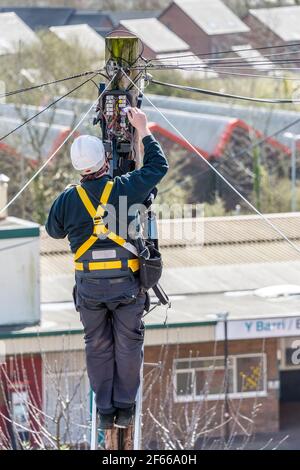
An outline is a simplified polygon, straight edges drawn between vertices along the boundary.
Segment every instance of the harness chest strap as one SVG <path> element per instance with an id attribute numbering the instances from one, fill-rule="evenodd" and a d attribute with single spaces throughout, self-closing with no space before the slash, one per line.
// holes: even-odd
<path id="1" fill-rule="evenodd" d="M 108 181 L 105 186 L 102 194 L 100 198 L 100 203 L 96 211 L 83 187 L 79 185 L 76 188 L 81 200 L 89 214 L 93 220 L 94 224 L 93 234 L 80 246 L 76 252 L 74 257 L 76 270 L 83 270 L 83 263 L 76 263 L 76 262 L 86 251 L 90 249 L 97 240 L 99 235 L 102 234 L 120 246 L 126 249 L 137 256 L 137 251 L 133 245 L 115 233 L 110 231 L 103 223 L 103 218 L 105 211 L 105 207 L 107 203 L 113 187 L 113 181 Z M 121 261 L 107 261 L 105 262 L 95 262 L 89 263 L 89 270 L 108 269 L 116 269 L 121 268 Z M 138 259 L 129 260 L 128 259 L 128 266 L 133 271 L 137 271 L 139 268 L 139 264 Z"/>

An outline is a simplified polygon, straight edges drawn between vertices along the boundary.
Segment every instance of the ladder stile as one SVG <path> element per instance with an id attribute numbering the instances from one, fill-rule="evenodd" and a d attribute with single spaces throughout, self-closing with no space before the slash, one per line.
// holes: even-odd
<path id="1" fill-rule="evenodd" d="M 98 428 L 97 409 L 94 391 L 93 393 L 92 391 L 92 413 L 91 432 L 91 442 L 90 449 L 93 450 L 97 450 L 98 446 Z"/>
<path id="2" fill-rule="evenodd" d="M 134 438 L 133 449 L 136 450 L 141 450 L 142 430 L 142 412 L 143 390 L 143 378 L 144 356 L 144 349 L 143 351 L 143 359 L 140 371 L 140 385 L 137 393 L 136 402 L 136 406 L 134 424 Z"/>

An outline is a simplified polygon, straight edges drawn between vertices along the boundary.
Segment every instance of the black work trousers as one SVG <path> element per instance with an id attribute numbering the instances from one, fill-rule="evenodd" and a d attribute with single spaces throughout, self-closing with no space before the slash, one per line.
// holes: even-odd
<path id="1" fill-rule="evenodd" d="M 76 282 L 74 290 L 74 300 L 84 328 L 87 366 L 87 370 L 92 390 L 95 392 L 97 408 L 103 414 L 114 412 L 116 408 L 127 408 L 134 404 L 140 381 L 140 370 L 142 361 L 144 334 L 144 324 L 142 319 L 146 298 L 146 294 L 140 292 L 140 284 L 139 279 L 131 277 L 108 279 L 100 279 L 86 275 L 76 274 Z"/>

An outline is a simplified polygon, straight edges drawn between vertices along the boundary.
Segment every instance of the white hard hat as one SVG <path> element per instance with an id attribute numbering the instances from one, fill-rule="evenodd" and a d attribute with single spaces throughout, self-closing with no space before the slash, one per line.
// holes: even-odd
<path id="1" fill-rule="evenodd" d="M 100 139 L 94 136 L 88 135 L 81 135 L 74 140 L 71 147 L 71 158 L 72 164 L 75 169 L 79 171 L 83 174 L 88 174 L 93 173 L 99 170 L 104 165 L 105 161 L 105 152 L 104 148 L 103 143 Z"/>

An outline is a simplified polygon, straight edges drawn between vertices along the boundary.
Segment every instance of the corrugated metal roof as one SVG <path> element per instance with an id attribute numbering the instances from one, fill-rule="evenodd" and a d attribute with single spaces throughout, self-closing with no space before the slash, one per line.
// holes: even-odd
<path id="1" fill-rule="evenodd" d="M 66 42 L 71 45 L 79 45 L 84 48 L 88 51 L 92 51 L 95 53 L 104 55 L 105 49 L 105 40 L 92 28 L 87 24 L 80 24 L 76 25 L 54 26 L 49 29 L 62 40 Z"/>
<path id="2" fill-rule="evenodd" d="M 151 100 L 182 133 L 186 138 L 206 156 L 211 156 L 212 154 L 221 155 L 223 150 L 218 147 L 227 135 L 227 131 L 231 131 L 235 125 L 241 125 L 242 131 L 247 138 L 247 128 L 237 121 L 241 119 L 254 128 L 259 130 L 264 134 L 270 133 L 274 130 L 280 129 L 285 124 L 299 117 L 296 113 L 273 111 L 271 115 L 268 109 L 241 107 L 170 97 L 159 96 L 150 96 Z M 62 132 L 79 120 L 81 113 L 85 112 L 91 103 L 84 100 L 71 100 L 65 99 L 63 104 L 55 110 L 55 114 L 50 121 L 51 111 L 44 113 L 36 119 L 33 125 L 40 123 L 41 131 L 48 123 L 62 127 L 56 131 Z M 0 106 L 0 133 L 3 134 L 21 123 L 20 114 L 11 103 Z M 168 132 L 176 137 L 176 133 L 156 109 L 150 106 L 145 99 L 143 108 L 147 114 L 149 120 L 156 124 L 164 131 Z M 23 105 L 21 109 L 21 114 L 24 120 L 35 113 L 41 108 Z M 97 128 L 90 125 L 92 121 L 92 112 L 89 118 L 82 124 L 80 129 L 97 134 Z M 289 147 L 292 142 L 283 135 L 277 139 Z M 49 146 L 53 145 L 51 128 L 48 141 Z M 26 126 L 20 132 L 24 137 L 28 132 Z M 15 138 L 8 141 L 14 146 Z"/>
<path id="3" fill-rule="evenodd" d="M 232 117 L 243 120 L 250 126 L 260 131 L 265 135 L 269 135 L 279 130 L 299 118 L 299 113 L 295 111 L 274 110 L 270 111 L 270 108 L 253 106 L 243 106 L 231 103 L 219 102 L 205 101 L 158 95 L 148 95 L 152 102 L 159 108 L 168 108 L 169 110 L 179 110 L 188 112 L 192 115 L 194 113 L 208 114 L 212 116 L 223 116 Z M 276 139 L 283 144 L 289 147 L 291 146 L 291 139 L 287 139 L 284 132 L 277 135 Z M 300 133 L 300 122 L 289 129 L 294 133 Z M 145 99 L 143 107 L 148 111 L 150 108 L 148 102 Z"/>
<path id="4" fill-rule="evenodd" d="M 251 9 L 250 14 L 252 15 L 265 25 L 281 38 L 284 41 L 292 41 L 300 39 L 300 6 L 288 6 L 284 7 L 270 8 L 255 9 Z"/>
<path id="5" fill-rule="evenodd" d="M 37 154 L 37 150 L 32 145 L 32 140 L 30 136 L 30 129 L 35 129 L 34 140 L 35 145 L 41 141 L 40 149 L 43 157 L 47 157 L 54 146 L 57 138 L 71 128 L 74 124 L 80 120 L 81 113 L 85 112 L 89 106 L 82 105 L 82 109 L 78 110 L 75 105 L 72 111 L 61 109 L 51 109 L 39 116 L 31 123 L 30 127 L 24 126 L 15 134 L 9 136 L 6 140 L 9 144 L 23 155 L 32 159 L 36 158 Z M 43 108 L 40 107 L 24 105 L 17 108 L 12 104 L 2 104 L 0 107 L 0 134 L 3 135 L 16 127 Z M 80 126 L 78 132 L 97 132 L 93 126 L 90 130 L 91 119 L 86 119 Z M 47 139 L 42 138 L 46 130 Z"/>
<path id="6" fill-rule="evenodd" d="M 139 36 L 144 43 L 152 50 L 157 53 L 181 51 L 189 50 L 189 45 L 181 39 L 164 25 L 155 18 L 148 18 L 144 19 L 122 20 L 121 19 L 120 24 L 133 33 Z"/>
<path id="7" fill-rule="evenodd" d="M 216 323 L 216 315 L 225 311 L 230 313 L 229 320 L 261 318 L 295 317 L 300 309 L 300 299 L 298 295 L 291 298 L 284 298 L 276 301 L 259 297 L 250 291 L 246 294 L 232 296 L 221 293 L 206 293 L 195 295 L 179 295 L 171 297 L 172 305 L 168 312 L 168 326 L 177 328 L 176 334 L 169 340 L 173 332 L 169 330 L 169 338 L 162 338 L 160 345 L 165 341 L 169 343 L 204 341 L 200 332 L 196 340 L 191 330 L 180 330 L 186 327 L 209 326 L 213 328 Z M 40 336 L 38 346 L 39 351 L 44 335 L 55 335 L 59 333 L 77 333 L 82 336 L 83 330 L 79 315 L 76 311 L 72 302 L 64 302 L 60 303 L 48 303 L 42 304 L 42 324 L 38 327 L 28 327 L 9 336 L 15 338 L 27 336 Z M 166 317 L 166 308 L 158 307 L 145 317 L 146 328 L 151 332 L 151 328 L 163 328 Z M 206 341 L 214 339 L 214 330 L 212 330 L 209 337 Z M 84 348 L 84 342 L 81 338 L 80 350 Z M 72 342 L 72 336 L 67 340 Z M 51 346 L 55 345 L 52 340 Z M 147 333 L 146 335 L 146 346 L 147 344 Z"/>
<path id="8" fill-rule="evenodd" d="M 262 298 L 257 296 L 249 291 L 248 295 L 232 296 L 221 293 L 204 293 L 196 295 L 191 295 L 185 294 L 173 296 L 172 301 L 172 306 L 168 313 L 168 323 L 172 325 L 189 325 L 216 321 L 215 315 L 221 312 L 230 312 L 230 319 L 242 319 L 257 318 L 295 315 L 300 309 L 300 297 L 296 295 L 293 299 L 288 298 L 277 301 Z M 81 329 L 78 313 L 76 314 L 73 304 L 62 304 L 55 305 L 47 304 L 43 306 L 43 317 L 47 319 L 48 323 L 48 329 L 51 331 L 66 329 Z M 146 326 L 157 325 L 163 326 L 166 314 L 165 307 L 158 307 L 150 314 L 145 317 Z"/>
<path id="9" fill-rule="evenodd" d="M 209 35 L 215 35 L 247 32 L 250 31 L 247 25 L 240 20 L 221 0 L 174 0 L 174 3 L 180 7 L 195 23 Z"/>
<path id="10" fill-rule="evenodd" d="M 180 131 L 190 143 L 207 153 L 212 154 L 221 138 L 224 134 L 228 126 L 234 123 L 235 119 L 223 116 L 212 116 L 199 113 L 195 114 L 184 111 L 166 109 L 168 105 L 165 104 L 166 107 L 160 107 L 161 112 L 168 118 L 173 125 L 177 127 Z M 145 106 L 144 108 L 147 113 L 149 121 L 153 121 L 174 134 L 176 133 L 172 127 L 166 121 L 157 110 L 152 107 Z"/>
<path id="11" fill-rule="evenodd" d="M 20 45 L 30 45 L 38 42 L 38 39 L 34 32 L 13 12 L 6 13 L 0 13 L 0 29 L 1 33 L 0 50 L 0 55 L 4 55 L 10 53 L 15 53 L 19 51 Z"/>
<path id="12" fill-rule="evenodd" d="M 194 223 L 198 223 L 198 232 L 194 232 L 197 236 L 191 236 L 191 219 L 164 220 L 159 222 L 160 244 L 165 266 L 162 283 L 170 294 L 217 292 L 233 290 L 254 289 L 271 285 L 296 283 L 300 266 L 300 257 L 288 243 L 284 241 L 258 216 L 243 216 L 239 217 L 222 217 L 199 219 L 194 219 Z M 41 237 L 41 247 L 42 297 L 45 302 L 70 300 L 72 285 L 74 281 L 72 255 L 69 251 L 68 240 L 53 240 L 42 230 Z M 293 214 L 272 214 L 267 217 L 300 247 L 300 213 Z M 170 224 L 169 232 L 165 231 L 165 224 Z"/>
<path id="13" fill-rule="evenodd" d="M 35 118 L 34 122 L 41 122 L 55 124 L 60 125 L 66 127 L 72 125 L 75 116 L 86 111 L 92 103 L 88 102 L 86 106 L 85 103 L 81 103 L 80 109 L 78 109 L 75 102 L 72 109 L 64 109 L 64 105 L 60 108 L 56 109 L 53 116 L 53 109 L 46 112 L 40 115 Z M 0 108 L 0 116 L 6 117 L 18 120 L 22 117 L 24 120 L 35 114 L 43 108 L 41 107 L 30 105 L 16 105 L 12 103 L 3 103 Z"/>
<path id="14" fill-rule="evenodd" d="M 25 126 L 18 130 L 18 135 L 12 135 L 6 138 L 6 142 L 14 148 L 18 152 L 29 159 L 33 160 L 42 155 L 42 157 L 47 157 L 53 148 L 55 140 L 60 134 L 68 130 L 68 127 L 54 124 L 50 126 L 45 122 L 36 122 L 31 124 L 31 130 L 34 129 L 35 133 L 33 138 L 33 142 L 30 134 Z M 14 119 L 7 117 L 0 116 L 0 127 L 1 135 L 6 134 L 19 125 L 24 121 L 20 119 Z M 43 136 L 46 131 L 47 138 L 43 140 Z M 35 149 L 35 145 L 39 145 L 39 150 Z"/>
<path id="15" fill-rule="evenodd" d="M 212 251 L 216 246 L 229 247 L 238 244 L 242 250 L 247 244 L 252 244 L 258 247 L 261 244 L 272 242 L 279 242 L 274 251 L 279 251 L 282 237 L 276 232 L 258 215 L 241 216 L 209 217 L 165 219 L 158 220 L 158 229 L 160 242 L 160 246 L 166 248 L 166 252 L 171 249 L 183 248 L 192 249 L 194 246 L 197 251 L 199 246 L 212 247 Z M 292 240 L 300 241 L 300 213 L 275 214 L 269 214 L 265 216 Z M 46 254 L 57 253 L 67 253 L 69 249 L 68 243 L 66 239 L 60 240 L 50 238 L 44 230 L 41 231 L 41 252 Z M 233 256 L 231 261 L 234 262 Z"/>
<path id="16" fill-rule="evenodd" d="M 208 154 L 212 154 L 221 138 L 224 134 L 228 126 L 235 122 L 234 118 L 222 116 L 211 116 L 207 114 L 196 114 L 185 111 L 167 109 L 168 105 L 167 103 L 160 109 L 168 118 L 183 134 L 192 144 Z M 34 123 L 38 122 L 43 126 L 50 122 L 54 125 L 63 126 L 64 129 L 69 126 L 78 121 L 81 113 L 87 110 L 91 103 L 85 101 L 75 100 L 71 101 L 65 100 L 57 110 L 56 108 L 54 116 L 50 119 L 52 115 L 51 111 L 43 114 L 36 119 Z M 20 123 L 20 114 L 12 104 L 8 104 L 0 106 L 0 129 L 2 134 Z M 156 123 L 163 128 L 174 134 L 174 129 L 165 120 L 158 111 L 152 107 L 148 107 L 146 100 L 144 107 L 149 120 Z M 25 105 L 21 107 L 21 114 L 24 119 L 36 113 L 41 108 Z M 93 132 L 97 133 L 97 127 L 88 128 L 91 120 L 92 112 L 89 119 L 85 120 L 80 129 L 89 129 L 89 132 Z M 23 135 L 27 135 L 26 127 L 20 131 Z M 53 143 L 51 137 L 47 140 L 49 145 Z M 10 119 L 18 121 L 14 124 Z M 11 139 L 11 146 L 15 139 Z M 6 123 L 5 115 L 8 119 Z M 50 136 L 54 135 L 50 131 Z"/>

